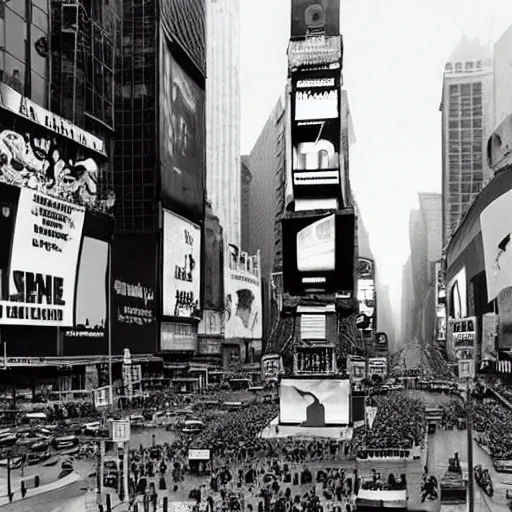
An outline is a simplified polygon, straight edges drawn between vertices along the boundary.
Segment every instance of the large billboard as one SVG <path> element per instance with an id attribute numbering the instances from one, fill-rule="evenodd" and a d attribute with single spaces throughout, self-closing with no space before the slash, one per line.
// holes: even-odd
<path id="1" fill-rule="evenodd" d="M 235 338 L 262 339 L 262 300 L 259 255 L 250 256 L 240 251 L 234 246 L 229 246 L 224 273 L 225 282 L 224 286 L 226 295 L 225 302 L 225 339 Z"/>
<path id="2" fill-rule="evenodd" d="M 363 330 L 373 330 L 375 326 L 375 314 L 376 310 L 375 305 L 375 284 L 374 279 L 368 279 L 358 278 L 357 298 L 359 305 L 359 316 L 364 316 L 365 321 L 361 323 Z"/>
<path id="3" fill-rule="evenodd" d="M 200 318 L 200 290 L 201 270 L 200 265 L 201 259 L 201 231 L 199 226 L 171 212 L 164 210 L 163 215 L 163 275 L 162 298 L 163 315 L 171 317 Z"/>
<path id="4" fill-rule="evenodd" d="M 109 208 L 113 206 L 114 196 L 101 188 L 103 168 L 107 163 L 107 155 L 104 141 L 31 101 L 9 87 L 5 83 L 0 83 L 0 108 L 2 112 L 0 119 L 0 182 L 21 187 L 27 187 L 59 199 L 94 208 Z"/>
<path id="5" fill-rule="evenodd" d="M 160 62 L 161 69 L 160 100 L 160 147 L 162 198 L 164 207 L 183 214 L 188 218 L 198 221 L 204 219 L 205 192 L 205 93 L 175 60 L 169 49 L 166 38 L 161 31 L 160 44 L 161 51 Z"/>
<path id="6" fill-rule="evenodd" d="M 324 198 L 339 199 L 341 194 L 340 177 L 340 92 L 339 71 L 325 70 L 323 71 L 295 73 L 292 82 L 292 103 L 291 101 L 293 187 L 295 197 L 299 199 L 313 199 Z"/>
<path id="7" fill-rule="evenodd" d="M 512 191 L 509 191 L 496 199 L 483 210 L 480 217 L 484 254 L 487 285 L 487 294 L 489 303 L 497 297 L 499 292 L 505 288 L 512 286 L 512 246 L 511 242 L 512 230 L 512 211 L 510 207 L 512 200 Z"/>
<path id="8" fill-rule="evenodd" d="M 67 338 L 90 339 L 105 339 L 107 319 L 107 278 L 109 246 L 107 242 L 88 237 L 84 237 L 81 251 L 76 291 L 75 316 L 74 328 L 63 333 Z"/>
<path id="9" fill-rule="evenodd" d="M 283 220 L 283 276 L 284 292 L 299 296 L 305 293 L 354 293 L 354 251 L 355 215 L 351 214 L 336 214 L 296 217 Z"/>
<path id="10" fill-rule="evenodd" d="M 350 421 L 350 397 L 351 385 L 349 379 L 282 379 L 280 385 L 280 401 L 279 422 L 283 424 L 293 424 L 305 427 L 320 427 L 342 425 L 348 425 Z"/>
<path id="11" fill-rule="evenodd" d="M 466 317 L 468 318 L 450 319 L 448 327 L 448 337 L 447 350 L 449 357 L 453 360 L 475 360 L 477 354 L 478 332 L 478 326 L 476 317 Z"/>
<path id="12" fill-rule="evenodd" d="M 153 234 L 119 235 L 113 242 L 112 261 L 112 306 L 112 350 L 114 354 L 122 353 L 124 348 L 129 348 L 132 353 L 156 353 L 158 335 L 157 331 L 155 294 L 156 284 L 157 240 Z"/>
<path id="13" fill-rule="evenodd" d="M 75 289 L 78 259 L 81 244 L 85 213 L 84 207 L 65 202 L 31 189 L 21 188 L 14 229 L 8 275 L 7 290 L 3 290 L 0 305 L 0 324 L 69 327 L 74 325 Z"/>

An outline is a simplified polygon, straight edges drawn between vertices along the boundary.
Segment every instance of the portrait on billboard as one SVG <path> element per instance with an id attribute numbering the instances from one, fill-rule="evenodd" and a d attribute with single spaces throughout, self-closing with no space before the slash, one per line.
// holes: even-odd
<path id="1" fill-rule="evenodd" d="M 27 188 L 21 188 L 17 208 L 7 281 L 3 280 L 8 290 L 2 290 L 3 294 L 0 304 L 0 324 L 10 324 L 42 326 L 72 327 L 74 322 L 75 289 L 77 274 L 77 268 L 85 216 L 84 207 L 59 200 Z M 14 209 L 9 213 L 14 216 Z"/>
<path id="2" fill-rule="evenodd" d="M 184 209 L 195 218 L 202 219 L 204 215 L 204 188 L 205 166 L 204 148 L 205 132 L 204 106 L 205 94 L 193 80 L 174 59 L 168 47 L 167 41 L 162 31 L 161 38 L 161 67 L 162 67 L 160 92 L 161 96 L 160 129 L 160 146 L 162 173 L 162 198 L 166 207 Z"/>
<path id="3" fill-rule="evenodd" d="M 11 185 L 30 188 L 59 199 L 93 208 L 98 207 L 108 209 L 114 205 L 114 193 L 101 190 L 100 178 L 107 161 L 103 141 L 25 98 L 4 84 L 0 84 L 0 104 L 5 109 L 26 118 L 26 124 L 4 112 L 0 125 L 0 181 Z"/>
<path id="4" fill-rule="evenodd" d="M 75 324 L 74 329 L 67 331 L 65 336 L 75 338 L 101 338 L 105 337 L 107 309 L 107 278 L 108 256 L 109 247 L 107 242 L 84 236 L 80 260 L 76 293 Z"/>
<path id="5" fill-rule="evenodd" d="M 238 338 L 261 339 L 262 335 L 262 308 L 261 283 L 260 278 L 248 271 L 225 268 L 225 289 L 226 293 L 225 308 L 225 334 L 226 338 Z"/>
<path id="6" fill-rule="evenodd" d="M 163 286 L 163 312 L 165 316 L 190 318 L 200 318 L 200 284 L 201 230 L 198 226 L 183 218 L 164 209 Z"/>
<path id="7" fill-rule="evenodd" d="M 500 291 L 512 285 L 512 245 L 511 241 L 512 231 L 512 212 L 510 208 L 510 204 L 512 200 L 512 191 L 509 191 L 496 199 L 484 209 L 480 216 L 484 254 L 486 278 L 487 282 L 487 296 L 489 302 L 495 299 Z"/>

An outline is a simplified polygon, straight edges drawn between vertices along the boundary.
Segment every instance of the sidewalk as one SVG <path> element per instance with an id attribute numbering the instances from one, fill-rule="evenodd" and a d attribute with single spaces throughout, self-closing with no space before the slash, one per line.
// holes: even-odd
<path id="1" fill-rule="evenodd" d="M 42 485 L 37 488 L 28 489 L 26 494 L 25 499 L 60 489 L 79 481 L 83 479 L 76 471 L 64 477 L 49 484 Z M 20 488 L 13 486 L 13 503 L 23 499 L 21 495 Z M 0 496 L 0 507 L 10 504 L 8 496 Z"/>

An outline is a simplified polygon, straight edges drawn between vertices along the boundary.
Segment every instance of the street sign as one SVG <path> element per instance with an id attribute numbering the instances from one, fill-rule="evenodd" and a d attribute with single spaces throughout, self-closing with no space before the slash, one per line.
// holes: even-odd
<path id="1" fill-rule="evenodd" d="M 188 455 L 188 459 L 191 460 L 198 460 L 202 461 L 209 460 L 211 455 L 209 449 L 189 449 Z"/>
<path id="2" fill-rule="evenodd" d="M 125 442 L 129 442 L 130 438 L 130 420 L 115 420 L 111 422 L 111 438 L 112 442 L 122 443 Z"/>
<path id="3" fill-rule="evenodd" d="M 105 386 L 94 390 L 94 404 L 96 408 L 104 407 L 108 407 L 110 404 L 110 399 L 111 395 L 110 390 L 110 386 Z"/>

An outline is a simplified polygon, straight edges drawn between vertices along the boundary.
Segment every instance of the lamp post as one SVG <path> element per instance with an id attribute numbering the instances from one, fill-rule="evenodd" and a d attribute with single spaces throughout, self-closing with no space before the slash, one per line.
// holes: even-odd
<path id="1" fill-rule="evenodd" d="M 468 512 L 474 512 L 474 499 L 475 501 L 474 489 L 473 456 L 473 427 L 472 404 L 472 400 L 470 386 L 470 379 L 468 376 L 466 384 L 467 386 L 466 392 L 467 410 L 467 432 L 468 454 L 468 483 L 469 503 Z"/>

